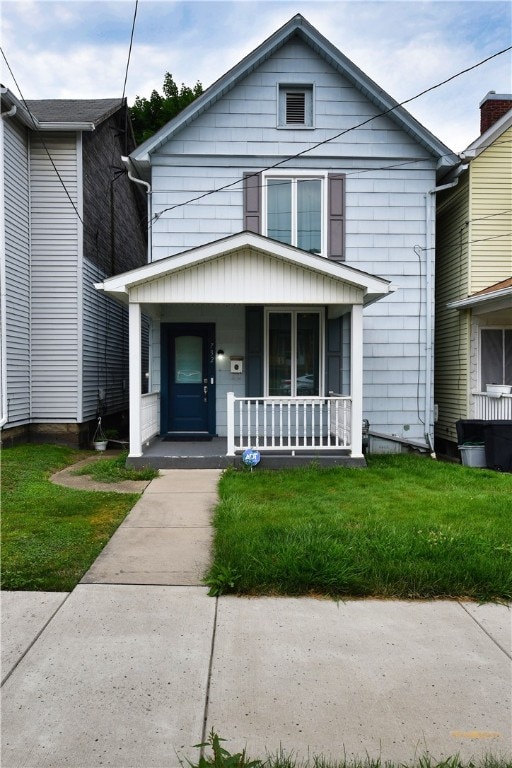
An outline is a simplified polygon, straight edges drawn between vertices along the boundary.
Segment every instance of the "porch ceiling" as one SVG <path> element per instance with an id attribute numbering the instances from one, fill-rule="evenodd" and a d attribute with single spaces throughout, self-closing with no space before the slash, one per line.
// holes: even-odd
<path id="1" fill-rule="evenodd" d="M 388 281 L 348 266 L 248 232 L 244 232 L 108 279 L 95 287 L 119 298 L 124 295 L 130 302 L 151 303 L 170 303 L 255 304 L 259 303 L 344 305 L 367 304 L 377 300 L 388 294 L 391 289 Z"/>

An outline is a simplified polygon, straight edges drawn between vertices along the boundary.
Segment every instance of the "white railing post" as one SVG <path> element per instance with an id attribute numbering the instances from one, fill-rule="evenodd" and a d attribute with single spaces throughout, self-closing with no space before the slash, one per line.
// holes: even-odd
<path id="1" fill-rule="evenodd" d="M 227 456 L 235 456 L 235 416 L 234 412 L 235 408 L 235 396 L 233 392 L 228 392 L 227 395 Z"/>
<path id="2" fill-rule="evenodd" d="M 362 445 L 362 411 L 363 387 L 363 318 L 362 305 L 355 304 L 352 306 L 351 321 L 351 344 L 350 348 L 351 366 L 351 396 L 352 400 L 350 436 L 351 453 L 352 457 L 359 458 L 363 458 Z"/>

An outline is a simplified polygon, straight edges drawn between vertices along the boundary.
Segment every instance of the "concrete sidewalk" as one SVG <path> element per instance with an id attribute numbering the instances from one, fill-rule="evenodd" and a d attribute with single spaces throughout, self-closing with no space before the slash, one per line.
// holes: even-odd
<path id="1" fill-rule="evenodd" d="M 106 765 L 116 768 L 177 768 L 185 758 L 197 759 L 196 745 L 212 727 L 227 740 L 225 747 L 236 752 L 246 746 L 253 757 L 283 748 L 300 758 L 319 753 L 335 758 L 368 756 L 407 762 L 428 751 L 435 760 L 458 753 L 466 760 L 491 752 L 512 759 L 511 726 L 511 615 L 508 607 L 448 601 L 416 602 L 371 600 L 339 602 L 315 599 L 208 597 L 198 575 L 204 564 L 207 496 L 213 503 L 216 478 L 202 470 L 183 473 L 172 469 L 153 482 L 79 586 L 70 594 L 2 593 L 2 659 L 3 665 L 2 768 L 95 768 Z M 182 556 L 186 530 L 191 547 L 181 575 L 171 560 Z M 190 586 L 146 582 L 158 576 L 169 581 L 190 577 Z M 173 532 L 182 537 L 177 552 L 174 548 Z M 198 535 L 198 549 L 191 545 Z"/>

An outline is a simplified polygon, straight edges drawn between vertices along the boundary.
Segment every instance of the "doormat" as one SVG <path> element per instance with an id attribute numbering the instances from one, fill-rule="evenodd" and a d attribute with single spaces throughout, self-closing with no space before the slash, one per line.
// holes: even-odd
<path id="1" fill-rule="evenodd" d="M 163 442 L 189 442 L 212 441 L 213 437 L 214 436 L 206 434 L 190 433 L 179 433 L 175 434 L 169 434 L 163 437 Z"/>

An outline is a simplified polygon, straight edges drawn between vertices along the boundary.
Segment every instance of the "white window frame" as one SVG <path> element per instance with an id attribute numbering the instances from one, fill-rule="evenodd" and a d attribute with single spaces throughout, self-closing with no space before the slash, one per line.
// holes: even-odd
<path id="1" fill-rule="evenodd" d="M 292 172 L 280 169 L 262 172 L 262 234 L 268 237 L 268 212 L 267 197 L 268 181 L 275 179 L 290 179 L 292 182 L 292 216 L 291 220 L 292 238 L 292 246 L 297 247 L 297 180 L 321 180 L 321 247 L 320 254 L 314 255 L 327 256 L 327 230 L 328 226 L 327 193 L 327 187 L 328 173 L 324 171 L 306 170 L 295 170 Z"/>
<path id="2" fill-rule="evenodd" d="M 506 331 L 512 332 L 512 325 L 480 325 L 478 331 L 478 340 L 479 344 L 478 349 L 478 375 L 477 384 L 479 391 L 484 391 L 485 384 L 493 382 L 482 382 L 483 371 L 482 370 L 482 350 L 483 346 L 482 335 L 482 331 L 498 330 L 503 332 Z"/>
<path id="3" fill-rule="evenodd" d="M 272 306 L 264 308 L 264 396 L 269 398 L 269 316 L 273 313 L 291 314 L 292 318 L 291 329 L 291 379 L 290 396 L 308 400 L 308 396 L 301 396 L 293 393 L 296 387 L 297 369 L 297 314 L 302 313 L 315 314 L 319 316 L 319 396 L 323 396 L 325 384 L 325 308 L 317 306 Z"/>
<path id="4" fill-rule="evenodd" d="M 277 121 L 276 125 L 278 129 L 291 130 L 312 130 L 315 126 L 315 112 L 314 108 L 315 100 L 315 83 L 291 83 L 277 83 Z M 304 124 L 298 123 L 286 123 L 286 92 L 299 92 L 305 94 L 305 120 Z"/>

